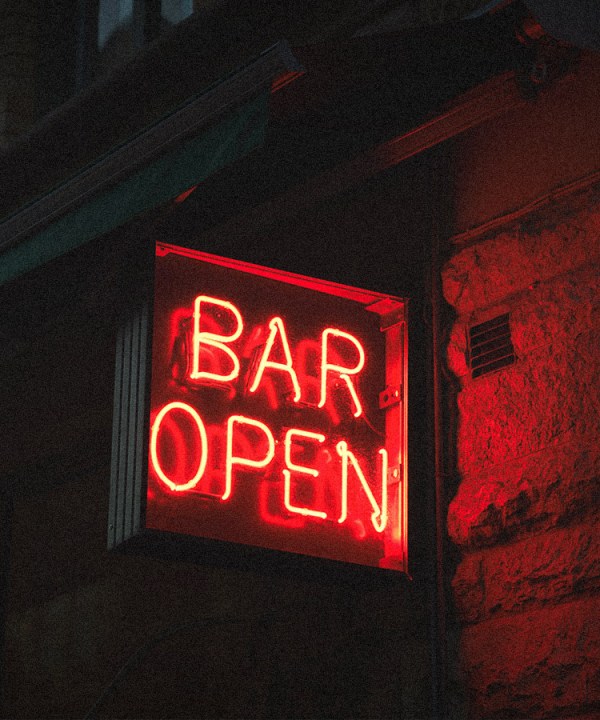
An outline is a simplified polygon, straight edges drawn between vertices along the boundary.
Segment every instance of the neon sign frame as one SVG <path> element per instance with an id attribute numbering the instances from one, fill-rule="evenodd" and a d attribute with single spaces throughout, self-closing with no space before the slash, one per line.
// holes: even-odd
<path id="1" fill-rule="evenodd" d="M 406 300 L 400 298 L 161 243 L 156 244 L 153 319 L 143 310 L 124 332 L 117 351 L 117 382 L 109 534 L 109 548 L 136 535 L 164 535 L 257 548 L 408 573 L 407 354 Z"/>

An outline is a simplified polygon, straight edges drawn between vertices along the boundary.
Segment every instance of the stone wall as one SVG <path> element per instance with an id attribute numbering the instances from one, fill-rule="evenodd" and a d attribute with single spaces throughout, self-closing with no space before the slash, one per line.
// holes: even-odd
<path id="1" fill-rule="evenodd" d="M 454 608 L 461 628 L 459 658 L 472 718 L 593 718 L 600 710 L 600 541 L 598 511 L 600 488 L 600 188 L 596 187 L 569 197 L 456 251 L 443 269 L 443 295 L 456 313 L 447 350 L 447 363 L 459 382 L 456 397 L 456 465 L 459 481 L 448 511 L 448 533 L 461 554 L 452 582 Z M 466 361 L 468 327 L 507 312 L 517 361 L 504 369 L 472 379 Z"/>

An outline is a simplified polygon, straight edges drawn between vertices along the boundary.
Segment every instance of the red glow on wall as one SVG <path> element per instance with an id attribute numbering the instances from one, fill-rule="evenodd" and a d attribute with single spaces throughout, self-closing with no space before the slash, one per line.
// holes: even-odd
<path id="1" fill-rule="evenodd" d="M 400 570 L 407 570 L 406 356 L 405 304 L 401 299 L 272 270 L 165 245 L 157 245 L 146 527 L 155 529 Z"/>

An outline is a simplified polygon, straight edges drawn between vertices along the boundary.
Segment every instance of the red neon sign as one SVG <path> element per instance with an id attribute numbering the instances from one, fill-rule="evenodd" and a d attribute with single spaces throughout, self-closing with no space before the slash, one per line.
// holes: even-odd
<path id="1" fill-rule="evenodd" d="M 407 567 L 406 369 L 407 344 L 404 300 L 161 244 L 156 250 L 156 264 L 146 522 L 148 528 L 405 571 Z"/>

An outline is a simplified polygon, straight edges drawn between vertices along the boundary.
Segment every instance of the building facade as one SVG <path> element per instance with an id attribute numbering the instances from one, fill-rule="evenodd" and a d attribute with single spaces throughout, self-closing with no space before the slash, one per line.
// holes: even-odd
<path id="1" fill-rule="evenodd" d="M 103 1 L 54 3 L 51 14 L 40 2 L 8 4 L 5 12 L 0 267 L 2 534 L 2 717 L 336 717 L 593 719 L 600 709 L 600 639 L 598 635 L 599 318 L 600 150 L 600 58 L 574 35 L 568 41 L 549 35 L 523 3 L 367 3 L 250 4 Z M 120 401 L 118 338 L 147 296 L 155 241 L 408 299 L 408 573 L 370 572 L 342 563 L 185 544 L 107 548 L 118 406 L 137 413 L 133 391 Z"/>

